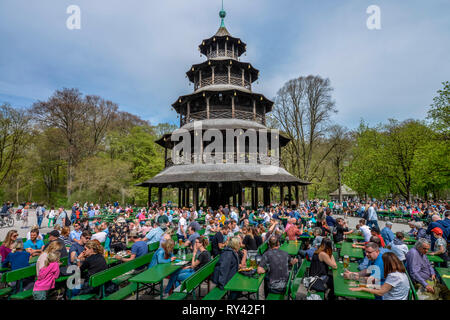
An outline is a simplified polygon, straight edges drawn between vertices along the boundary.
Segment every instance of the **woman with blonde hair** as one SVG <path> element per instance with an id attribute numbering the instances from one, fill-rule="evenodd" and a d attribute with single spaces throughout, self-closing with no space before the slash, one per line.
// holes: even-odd
<path id="1" fill-rule="evenodd" d="M 5 260 L 9 253 L 11 253 L 14 242 L 18 239 L 18 234 L 17 230 L 9 230 L 0 248 L 1 262 Z"/>
<path id="2" fill-rule="evenodd" d="M 98 240 L 89 240 L 85 245 L 85 249 L 76 259 L 78 267 L 80 267 L 80 271 L 84 280 L 81 290 L 82 291 L 74 290 L 74 295 L 91 293 L 91 292 L 95 291 L 94 288 L 89 287 L 89 278 L 93 275 L 99 272 L 103 271 L 107 269 L 107 265 L 106 261 L 104 257 L 104 249 L 101 244 Z"/>
<path id="3" fill-rule="evenodd" d="M 52 241 L 43 252 L 39 257 L 36 263 L 36 274 L 39 275 L 40 270 L 45 267 L 46 262 L 48 257 L 50 253 L 58 252 L 59 256 L 61 252 L 59 252 L 62 248 L 62 246 L 60 242 L 56 241 Z"/>
<path id="4" fill-rule="evenodd" d="M 57 251 L 53 251 L 48 253 L 43 266 L 38 274 L 37 280 L 34 284 L 33 292 L 33 296 L 34 300 L 46 300 L 47 296 L 47 291 L 53 289 L 55 286 L 55 281 L 59 276 L 60 272 L 59 267 L 59 263 L 60 253 Z M 54 241 L 52 244 L 57 243 L 58 245 L 60 244 Z M 40 257 L 42 257 L 43 253 Z"/>
<path id="5" fill-rule="evenodd" d="M 224 287 L 229 280 L 238 272 L 240 263 L 238 252 L 241 246 L 241 239 L 238 237 L 234 237 L 229 240 L 228 245 L 222 251 L 219 260 L 216 265 L 213 274 L 212 281 L 216 284 L 219 289 L 224 290 Z M 233 299 L 237 298 L 237 293 L 233 292 L 230 292 L 229 299 Z"/>

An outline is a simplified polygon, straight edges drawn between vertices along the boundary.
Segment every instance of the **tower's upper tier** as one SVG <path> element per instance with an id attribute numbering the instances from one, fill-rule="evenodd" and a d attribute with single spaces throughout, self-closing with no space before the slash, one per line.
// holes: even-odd
<path id="1" fill-rule="evenodd" d="M 228 31 L 225 26 L 221 26 L 217 32 L 214 36 L 208 39 L 203 40 L 199 47 L 199 51 L 209 59 L 238 59 L 246 50 L 246 44 L 238 38 L 232 37 Z"/>

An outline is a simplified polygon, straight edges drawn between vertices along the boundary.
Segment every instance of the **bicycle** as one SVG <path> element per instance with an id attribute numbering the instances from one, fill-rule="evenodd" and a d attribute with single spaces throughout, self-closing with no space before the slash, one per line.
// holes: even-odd
<path id="1" fill-rule="evenodd" d="M 0 227 L 13 227 L 15 222 L 13 217 L 8 213 L 9 214 L 1 214 L 0 217 Z"/>

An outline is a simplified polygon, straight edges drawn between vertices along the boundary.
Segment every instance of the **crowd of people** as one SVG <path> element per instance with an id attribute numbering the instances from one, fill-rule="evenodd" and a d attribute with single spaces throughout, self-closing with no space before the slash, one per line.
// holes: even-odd
<path id="1" fill-rule="evenodd" d="M 291 208 L 278 204 L 255 210 L 225 205 L 216 209 L 201 207 L 178 208 L 169 204 L 160 205 L 153 203 L 146 207 L 122 206 L 117 202 L 102 206 L 91 203 L 74 203 L 70 210 L 50 208 L 37 204 L 35 208 L 37 225 L 32 227 L 25 242 L 18 238 L 17 230 L 9 231 L 0 248 L 3 268 L 8 266 L 13 270 L 29 266 L 30 257 L 38 256 L 36 281 L 31 277 L 23 283 L 25 288 L 33 287 L 34 299 L 46 299 L 48 292 L 56 287 L 55 280 L 62 274 L 67 274 L 67 268 L 59 265 L 59 260 L 67 256 L 68 266 L 75 265 L 80 268 L 83 281 L 81 286 L 72 291 L 72 296 L 96 291 L 88 285 L 90 276 L 108 268 L 106 261 L 108 254 L 125 263 L 148 253 L 148 245 L 159 241 L 159 246 L 147 268 L 163 263 L 169 263 L 177 258 L 175 247 L 176 241 L 192 255 L 191 264 L 173 273 L 164 290 L 164 299 L 186 279 L 214 258 L 220 256 L 211 279 L 221 290 L 237 272 L 247 266 L 247 261 L 256 261 L 258 274 L 266 274 L 264 281 L 264 294 L 279 293 L 287 288 L 290 265 L 296 265 L 303 259 L 310 261 L 309 277 L 315 277 L 314 289 L 327 292 L 326 299 L 333 299 L 333 281 L 330 270 L 338 268 L 334 253 L 336 244 L 342 243 L 347 235 L 358 232 L 365 238 L 361 243 L 354 243 L 352 247 L 364 249 L 365 257 L 358 262 L 359 273 L 345 271 L 344 278 L 364 280 L 368 283 L 379 282 L 376 288 L 351 288 L 355 291 L 366 291 L 374 294 L 380 299 L 407 299 L 410 287 L 406 271 L 419 291 L 433 299 L 448 298 L 448 290 L 437 281 L 436 272 L 427 258 L 428 251 L 448 262 L 448 238 L 450 230 L 450 216 L 449 205 L 443 202 L 399 203 L 372 201 L 366 203 L 346 201 L 342 203 L 316 200 L 303 202 Z M 393 233 L 391 221 L 380 231 L 377 214 L 381 210 L 403 210 L 412 214 L 408 236 L 417 239 L 415 247 L 409 249 L 404 242 L 405 234 L 401 232 Z M 304 233 L 311 235 L 311 239 L 304 241 L 296 258 L 279 249 L 283 240 L 295 240 Z M 2 208 L 2 214 L 19 212 L 21 216 L 26 212 L 28 224 L 29 206 L 18 206 L 13 212 L 13 204 L 5 203 Z M 357 212 L 361 218 L 355 228 L 349 229 L 345 215 L 350 212 Z M 44 218 L 48 219 L 47 226 L 54 229 L 47 234 L 48 240 L 46 244 L 40 230 Z M 414 215 L 430 217 L 428 225 L 414 219 Z M 382 271 L 379 278 L 375 279 L 372 266 L 378 266 Z M 257 250 L 264 242 L 269 249 L 260 256 Z M 231 292 L 228 298 L 235 299 L 239 297 L 239 292 Z M 126 256 L 122 254 L 131 242 L 131 248 Z M 342 213 L 344 217 L 335 218 L 333 213 Z M 115 286 L 109 282 L 108 288 L 113 291 Z M 104 216 L 112 216 L 112 220 L 105 221 Z M 200 216 L 205 219 L 199 223 Z"/>

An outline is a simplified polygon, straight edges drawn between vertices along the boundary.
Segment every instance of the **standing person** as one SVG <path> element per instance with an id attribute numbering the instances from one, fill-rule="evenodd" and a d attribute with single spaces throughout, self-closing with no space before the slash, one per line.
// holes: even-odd
<path id="1" fill-rule="evenodd" d="M 34 300 L 46 300 L 47 296 L 47 292 L 55 287 L 55 281 L 59 276 L 60 272 L 59 265 L 59 252 L 58 251 L 54 252 L 50 252 L 47 257 L 43 268 L 41 268 L 36 281 L 33 288 L 33 296 Z"/>
<path id="2" fill-rule="evenodd" d="M 0 248 L 1 262 L 3 262 L 11 251 L 14 244 L 18 237 L 18 233 L 17 230 L 9 230 Z"/>
<path id="3" fill-rule="evenodd" d="M 45 211 L 45 209 L 43 205 L 38 205 L 36 209 L 37 224 L 39 229 L 41 228 L 41 225 L 44 217 Z"/>
<path id="4" fill-rule="evenodd" d="M 65 212 L 64 208 L 60 207 L 58 211 L 58 216 L 57 216 L 55 224 L 60 226 L 62 229 L 65 225 L 66 227 L 66 219 L 68 219 L 66 211 Z"/>
<path id="5" fill-rule="evenodd" d="M 264 293 L 266 298 L 269 293 L 281 294 L 285 292 L 289 277 L 289 264 L 293 265 L 298 262 L 298 259 L 294 259 L 286 252 L 279 249 L 280 245 L 279 240 L 275 237 L 271 237 L 268 242 L 269 248 L 263 255 L 257 269 L 257 274 L 263 274 L 267 272 L 267 274 L 264 280 Z"/>
<path id="6" fill-rule="evenodd" d="M 406 270 L 403 264 L 393 252 L 387 252 L 382 255 L 382 257 L 384 268 L 382 271 L 384 274 L 385 281 L 383 285 L 378 289 L 374 289 L 362 287 L 356 288 L 350 288 L 351 291 L 362 291 L 374 294 L 378 296 L 382 296 L 382 300 L 408 300 L 408 295 L 410 286 Z"/>
<path id="7" fill-rule="evenodd" d="M 27 204 L 22 211 L 21 216 L 22 223 L 22 227 L 20 228 L 24 229 L 28 228 L 28 221 L 29 211 L 29 207 Z"/>
<path id="8" fill-rule="evenodd" d="M 375 226 L 379 229 L 378 223 L 378 219 L 377 215 L 376 208 L 377 207 L 375 203 L 373 203 L 369 206 L 368 211 L 368 219 L 367 226 L 371 227 L 374 226 Z"/>
<path id="9" fill-rule="evenodd" d="M 53 226 L 55 222 L 55 217 L 56 213 L 54 207 L 51 207 L 51 208 L 47 216 L 48 220 L 48 226 L 49 228 Z"/>

